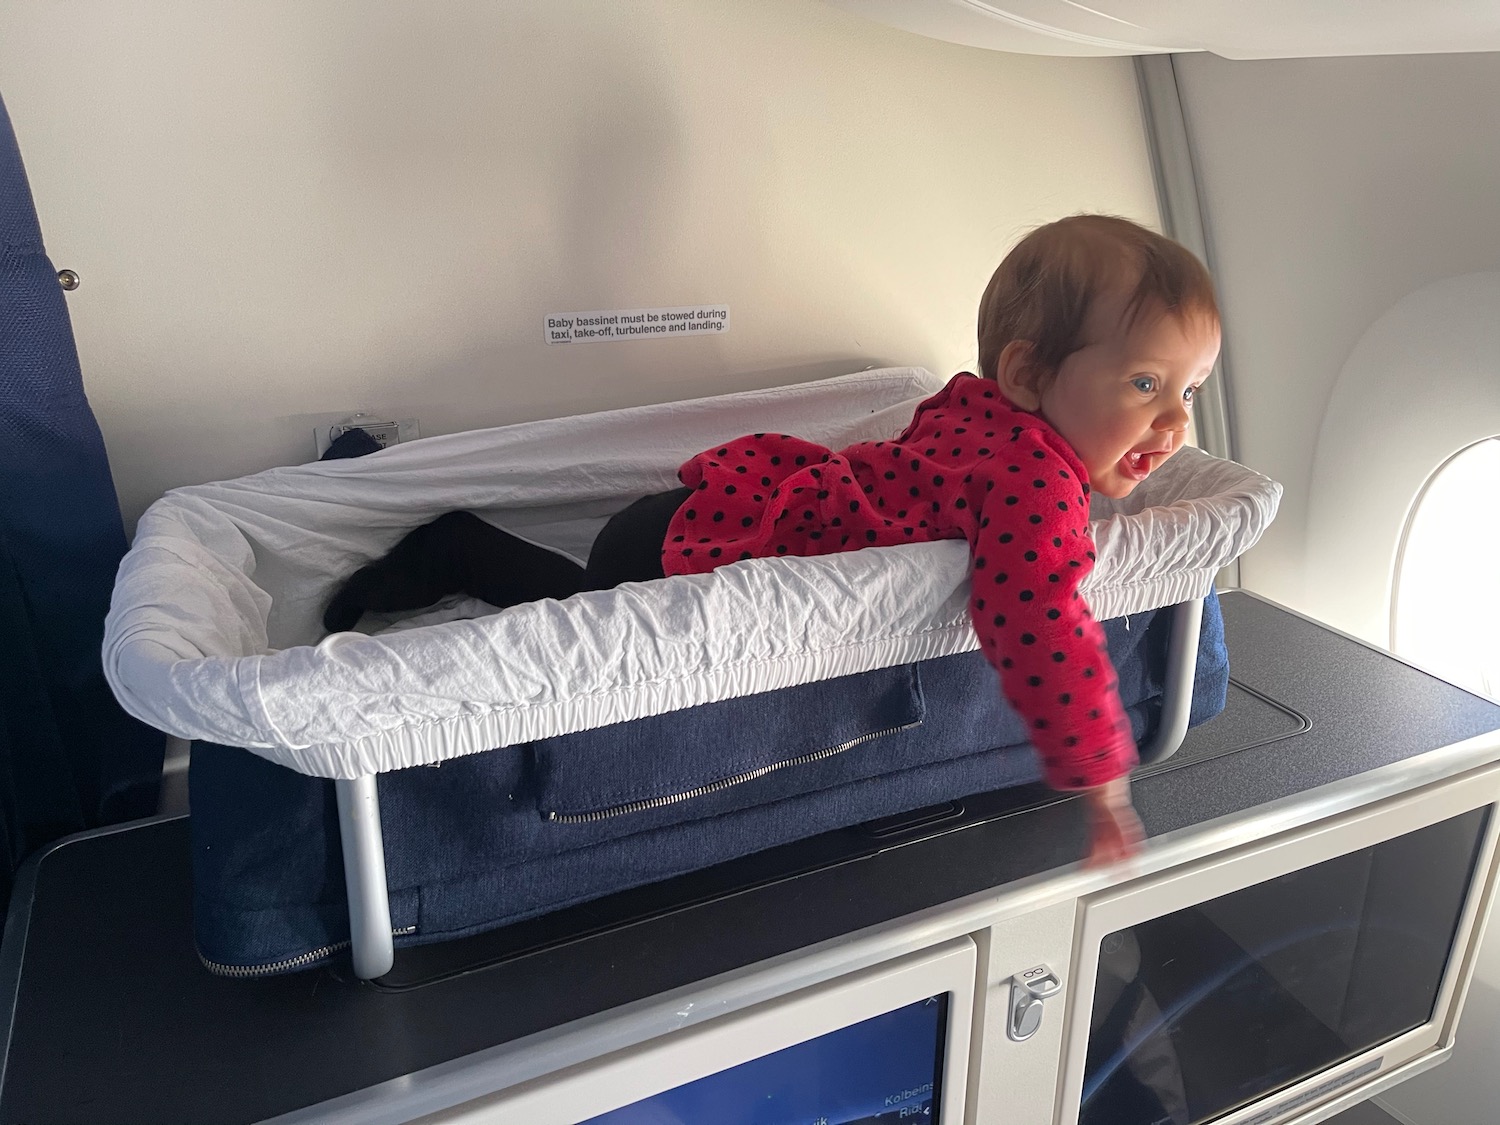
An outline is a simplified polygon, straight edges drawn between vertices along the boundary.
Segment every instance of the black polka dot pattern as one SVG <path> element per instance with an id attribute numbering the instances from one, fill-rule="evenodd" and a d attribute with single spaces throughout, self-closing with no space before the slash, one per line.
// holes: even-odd
<path id="1" fill-rule="evenodd" d="M 1136 758 L 1100 629 L 1076 590 L 1095 562 L 1088 524 L 1087 473 L 1065 441 L 1039 417 L 1015 409 L 992 382 L 963 373 L 918 407 L 909 427 L 894 441 L 860 443 L 837 452 L 797 437 L 767 433 L 738 438 L 690 459 L 678 473 L 694 497 L 675 514 L 662 551 L 666 574 L 702 573 L 747 558 L 812 555 L 961 537 L 970 543 L 973 561 L 971 615 L 983 652 L 1000 671 L 1004 694 L 1030 728 L 1050 785 L 1070 789 L 1097 785 L 1126 773 Z M 752 472 L 762 491 L 736 488 Z"/>

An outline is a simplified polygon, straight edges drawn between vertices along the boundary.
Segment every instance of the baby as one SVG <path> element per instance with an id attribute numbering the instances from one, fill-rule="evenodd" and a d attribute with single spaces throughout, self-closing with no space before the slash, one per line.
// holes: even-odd
<path id="1" fill-rule="evenodd" d="M 1219 350 L 1219 319 L 1211 281 L 1200 261 L 1179 245 L 1124 219 L 1082 214 L 1041 227 L 1022 240 L 995 271 L 981 302 L 978 324 L 980 376 L 962 372 L 918 407 L 909 426 L 894 440 L 861 443 L 836 451 L 787 435 L 763 433 L 736 438 L 690 459 L 678 473 L 685 487 L 637 502 L 614 517 L 596 540 L 586 569 L 521 541 L 466 513 L 452 513 L 408 536 L 388 557 L 354 575 L 324 615 L 329 629 L 350 628 L 364 609 L 418 608 L 459 590 L 501 606 L 668 575 L 705 572 L 737 560 L 814 554 L 961 537 L 971 546 L 971 621 L 1011 705 L 1026 721 L 1050 785 L 1082 792 L 1090 815 L 1089 864 L 1105 863 L 1132 854 L 1142 837 L 1126 781 L 1137 754 L 1100 627 L 1077 590 L 1095 560 L 1088 520 L 1091 489 L 1115 499 L 1126 496 L 1184 443 L 1194 395 L 1211 371 Z"/>

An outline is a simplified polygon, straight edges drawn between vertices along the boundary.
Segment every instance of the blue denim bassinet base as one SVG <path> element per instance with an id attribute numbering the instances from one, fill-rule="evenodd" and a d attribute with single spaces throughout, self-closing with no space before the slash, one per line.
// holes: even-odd
<path id="1" fill-rule="evenodd" d="M 378 782 L 396 948 L 461 937 L 831 830 L 973 794 L 1036 782 L 1041 774 L 1021 721 L 1003 702 L 994 671 L 977 651 L 754 695 L 382 775 Z M 321 963 L 349 938 L 333 783 L 295 773 L 238 748 L 196 743 L 190 773 L 195 939 L 210 967 L 287 972 Z M 1160 611 L 1106 622 L 1110 650 L 1138 740 L 1153 732 L 1159 711 L 1170 615 Z M 1205 602 L 1191 722 L 1203 722 L 1223 709 L 1229 670 L 1217 598 Z"/>

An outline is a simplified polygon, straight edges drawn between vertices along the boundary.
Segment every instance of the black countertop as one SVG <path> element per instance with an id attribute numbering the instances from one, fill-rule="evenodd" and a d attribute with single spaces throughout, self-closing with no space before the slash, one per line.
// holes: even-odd
<path id="1" fill-rule="evenodd" d="M 449 946 L 403 952 L 385 982 L 363 985 L 338 968 L 255 981 L 222 980 L 201 968 L 192 945 L 187 819 L 151 821 L 65 840 L 29 863 L 18 885 L 0 959 L 0 986 L 15 993 L 0 1089 L 0 1125 L 250 1122 L 281 1114 L 827 939 L 1074 862 L 1085 837 L 1078 802 L 1031 789 L 973 798 L 911 824 L 844 830 Z M 1432 751 L 1500 727 L 1500 708 L 1253 596 L 1231 592 L 1222 598 L 1234 682 L 1226 713 L 1191 732 L 1178 755 L 1137 780 L 1135 800 L 1149 835 L 1161 835 Z"/>

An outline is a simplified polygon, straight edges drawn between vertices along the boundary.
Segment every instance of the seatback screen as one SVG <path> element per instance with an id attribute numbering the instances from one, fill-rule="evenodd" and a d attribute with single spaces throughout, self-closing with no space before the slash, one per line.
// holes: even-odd
<path id="1" fill-rule="evenodd" d="M 1432 1017 L 1479 852 L 1488 810 L 1481 808 L 1375 845 L 1105 935 L 1100 945 L 1079 1125 L 1197 1125 L 1303 1080 L 1427 1023 Z"/>
<path id="2" fill-rule="evenodd" d="M 589 1119 L 585 1125 L 912 1125 L 938 1121 L 948 1000 L 945 992 L 740 1064 Z"/>

